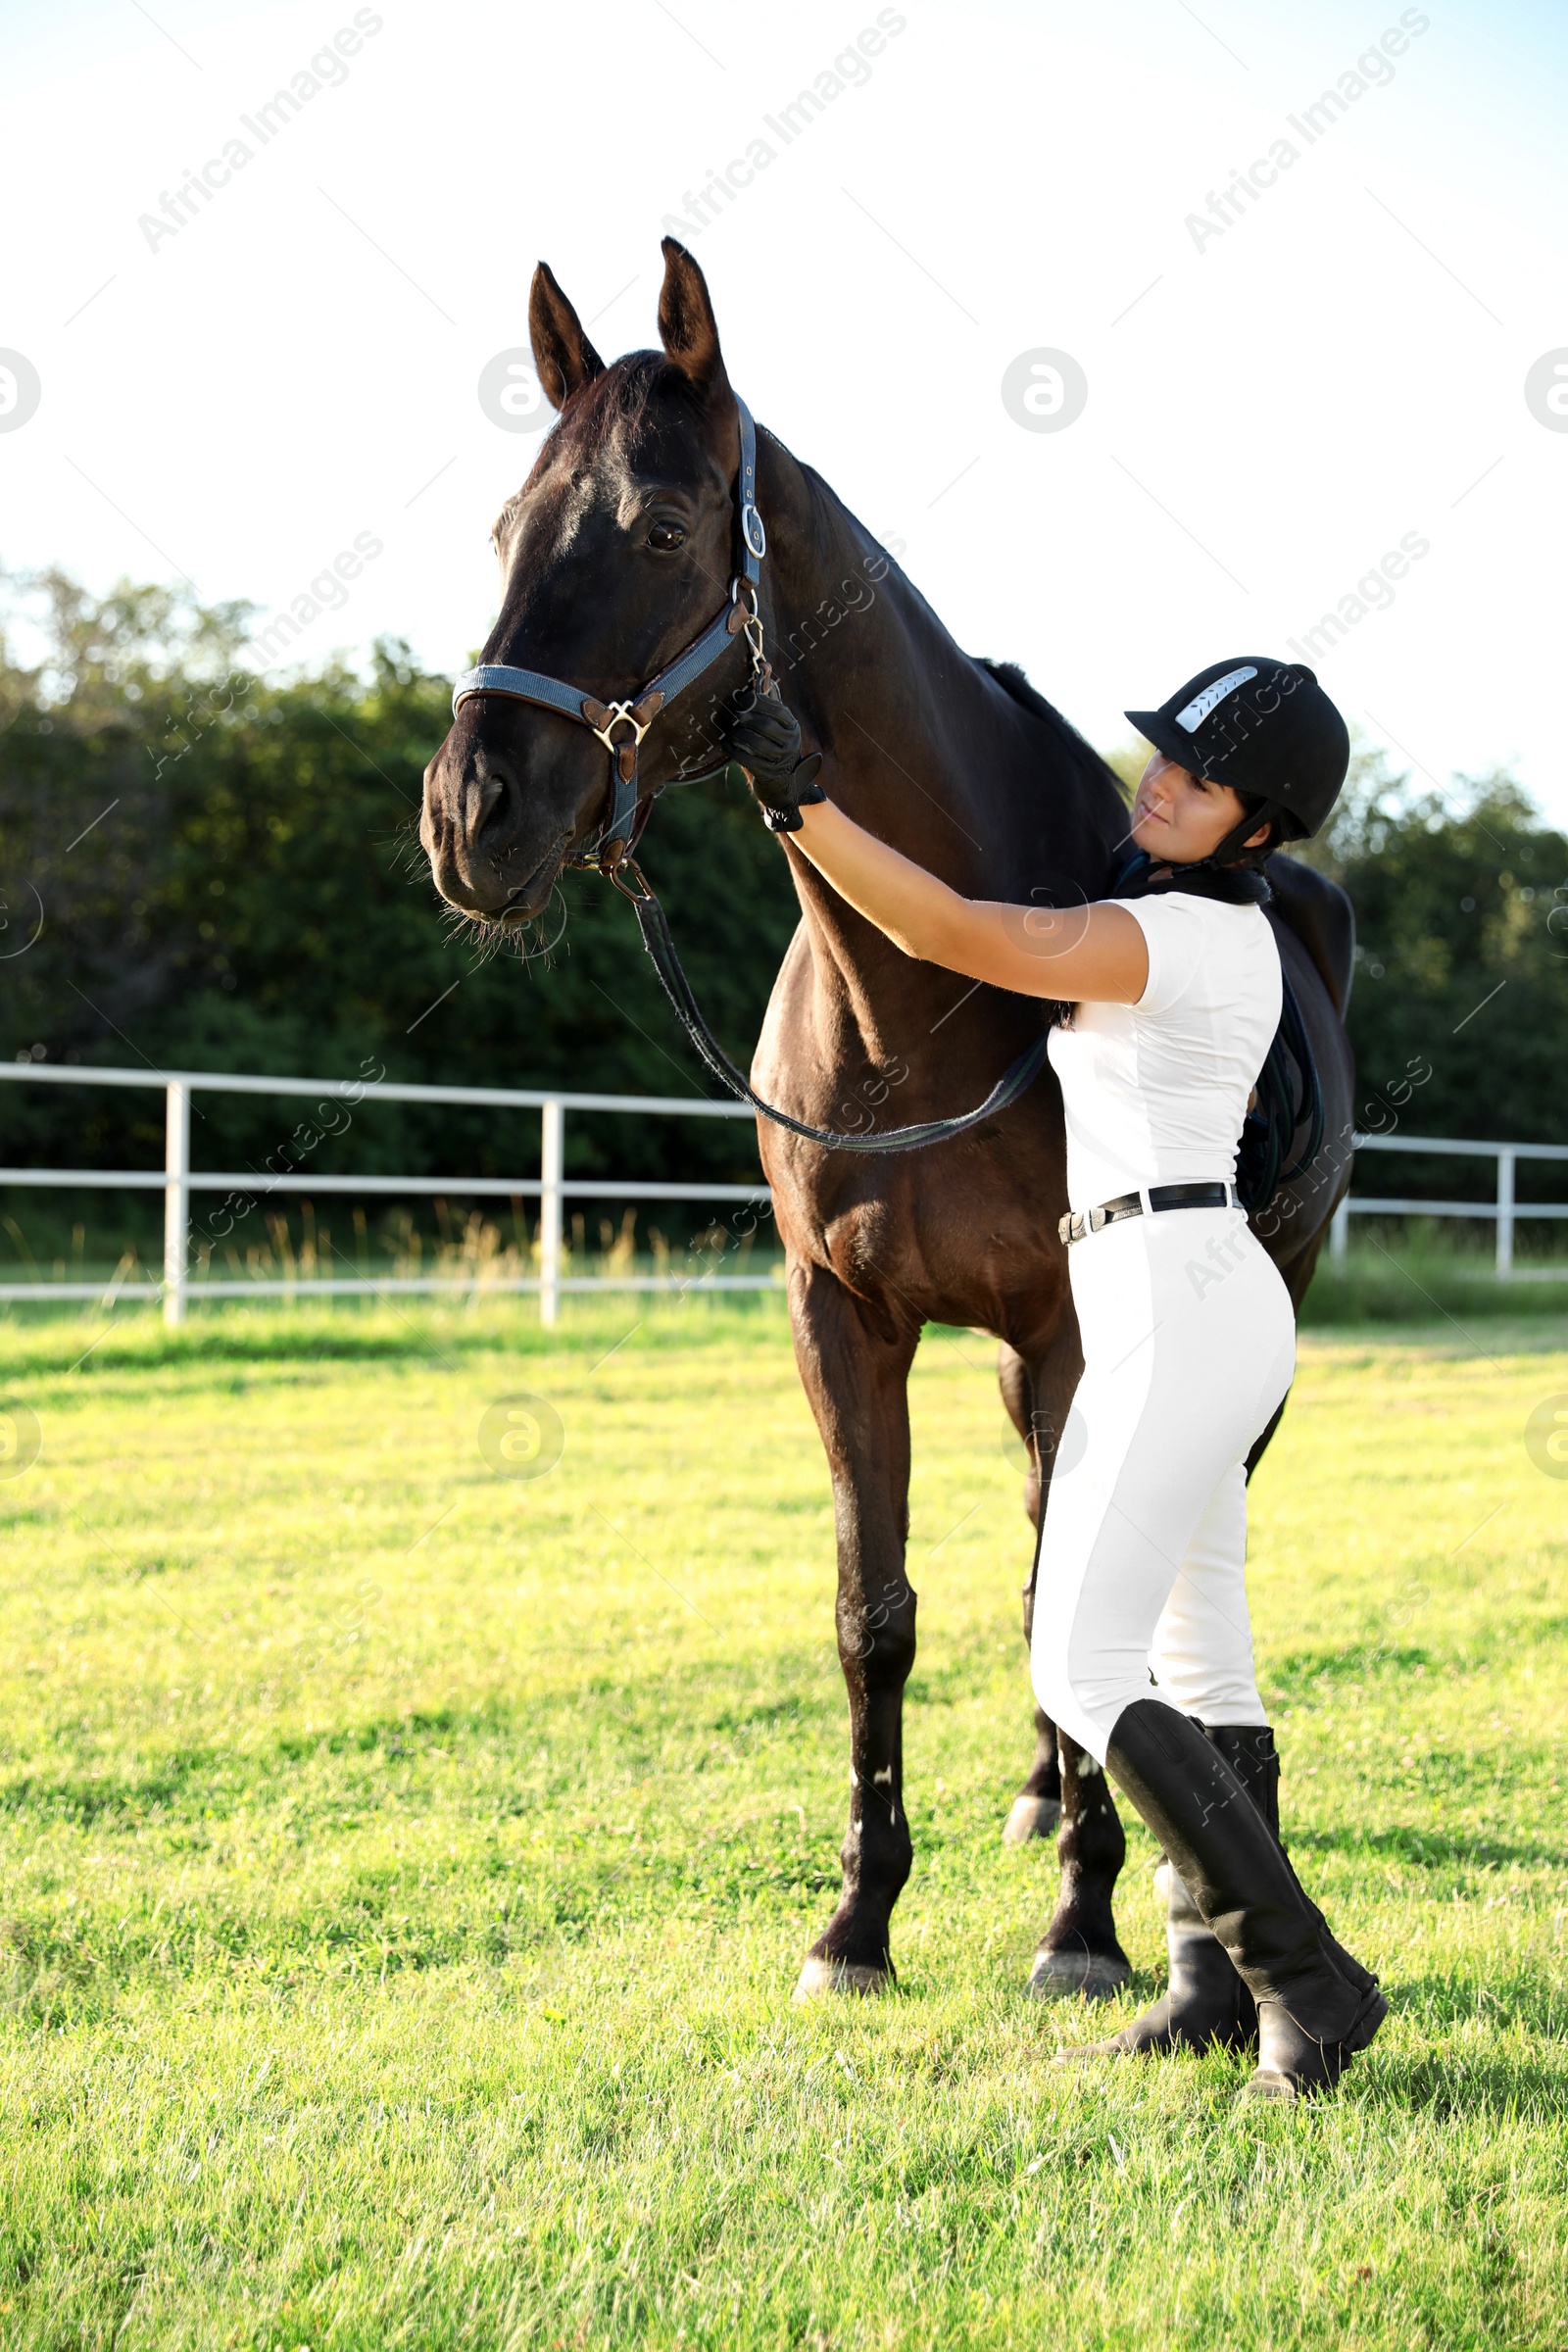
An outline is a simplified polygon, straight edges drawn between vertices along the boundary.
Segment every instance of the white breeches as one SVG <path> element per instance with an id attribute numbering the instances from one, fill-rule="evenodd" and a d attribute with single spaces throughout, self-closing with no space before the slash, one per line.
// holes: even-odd
<path id="1" fill-rule="evenodd" d="M 1042 1709 L 1102 1764 L 1115 1722 L 1127 1705 L 1153 1693 L 1207 1724 L 1261 1724 L 1246 1591 L 1246 1456 L 1285 1396 L 1295 1368 L 1295 1320 L 1285 1283 L 1236 1208 L 1165 1210 L 1109 1226 L 1068 1249 L 1068 1261 L 1086 1366 L 1057 1446 L 1040 1539 L 1032 1632 L 1032 1681 Z"/>

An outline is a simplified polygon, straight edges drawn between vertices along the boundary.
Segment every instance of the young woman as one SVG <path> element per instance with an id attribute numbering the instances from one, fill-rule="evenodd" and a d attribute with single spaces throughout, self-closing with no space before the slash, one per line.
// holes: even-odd
<path id="1" fill-rule="evenodd" d="M 1049 1047 L 1065 1106 L 1069 1213 L 1061 1221 L 1085 1364 L 1042 1512 L 1033 1625 L 1032 1675 L 1042 1708 L 1109 1770 L 1168 1855 L 1169 1992 L 1152 2011 L 1086 2055 L 1257 2044 L 1256 2093 L 1295 2098 L 1333 2083 L 1387 2014 L 1377 1981 L 1336 1942 L 1278 1843 L 1277 1758 L 1256 1689 L 1245 1584 L 1246 1456 L 1283 1399 L 1295 1370 L 1295 1324 L 1289 1294 L 1236 1200 L 1236 1152 L 1250 1096 L 1278 1025 L 1283 988 L 1261 862 L 1276 839 L 1316 833 L 1343 788 L 1349 748 L 1345 723 L 1309 669 L 1258 657 L 1212 664 L 1157 710 L 1126 714 L 1155 748 L 1137 790 L 1130 834 L 1138 850 L 1104 901 L 1063 911 L 967 900 L 858 826 L 825 798 L 789 710 L 765 697 L 734 718 L 727 738 L 774 831 L 785 831 L 839 893 L 908 955 L 1004 989 L 1070 1004 Z"/>

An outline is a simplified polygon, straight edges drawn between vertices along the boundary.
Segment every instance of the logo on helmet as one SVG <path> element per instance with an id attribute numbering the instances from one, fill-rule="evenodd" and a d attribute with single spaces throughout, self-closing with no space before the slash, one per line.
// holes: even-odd
<path id="1" fill-rule="evenodd" d="M 1176 714 L 1176 723 L 1193 734 L 1222 700 L 1235 689 L 1257 675 L 1256 666 L 1247 665 L 1234 670 L 1213 683 Z"/>

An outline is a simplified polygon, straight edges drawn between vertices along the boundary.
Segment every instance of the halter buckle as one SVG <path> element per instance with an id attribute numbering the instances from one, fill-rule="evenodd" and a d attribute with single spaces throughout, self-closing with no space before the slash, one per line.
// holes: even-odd
<path id="1" fill-rule="evenodd" d="M 756 561 L 760 562 L 765 556 L 767 543 L 764 523 L 757 507 L 748 499 L 742 508 L 740 521 L 742 538 L 747 551 Z"/>
<path id="2" fill-rule="evenodd" d="M 653 899 L 653 892 L 635 859 L 628 850 L 612 866 L 600 869 L 617 890 L 634 905 L 649 904 Z M 631 876 L 633 888 L 624 878 L 627 874 Z"/>
<path id="3" fill-rule="evenodd" d="M 658 710 L 652 711 L 646 721 L 639 720 L 634 706 L 626 702 L 618 702 L 606 705 L 585 697 L 582 708 L 584 718 L 591 730 L 613 757 L 621 747 L 615 742 L 613 731 L 618 721 L 623 721 L 633 728 L 633 749 L 639 748 Z"/>
<path id="4" fill-rule="evenodd" d="M 770 676 L 770 666 L 765 658 L 764 635 L 760 610 L 759 590 L 756 584 L 736 577 L 731 582 L 732 609 L 728 625 L 731 633 L 741 633 L 745 636 L 751 660 L 754 681 L 760 684 Z"/>

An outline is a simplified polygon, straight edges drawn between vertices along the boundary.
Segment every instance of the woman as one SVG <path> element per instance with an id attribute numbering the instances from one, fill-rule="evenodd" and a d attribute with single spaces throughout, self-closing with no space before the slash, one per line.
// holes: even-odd
<path id="1" fill-rule="evenodd" d="M 1349 747 L 1344 722 L 1308 668 L 1247 657 L 1207 667 L 1158 710 L 1126 714 L 1155 748 L 1137 790 L 1130 835 L 1138 850 L 1107 900 L 1065 911 L 967 900 L 861 828 L 825 799 L 792 714 L 777 699 L 759 699 L 733 721 L 727 738 L 774 831 L 784 831 L 840 894 L 909 955 L 1001 988 L 1067 1004 L 1049 1046 L 1065 1106 L 1069 1213 L 1061 1222 L 1085 1362 L 1042 1513 L 1033 1623 L 1032 1677 L 1042 1708 L 1106 1768 L 1166 1850 L 1170 1975 L 1166 1997 L 1095 2054 L 1257 2044 L 1253 2092 L 1291 2099 L 1331 2085 L 1387 2014 L 1377 1981 L 1339 1945 L 1298 1883 L 1278 1839 L 1277 1759 L 1255 1684 L 1245 1583 L 1246 1457 L 1283 1401 L 1295 1368 L 1295 1321 L 1287 1290 L 1236 1200 L 1236 1152 L 1249 1100 L 1278 1024 L 1283 987 L 1261 864 L 1276 839 L 1315 834 L 1343 788 Z"/>

